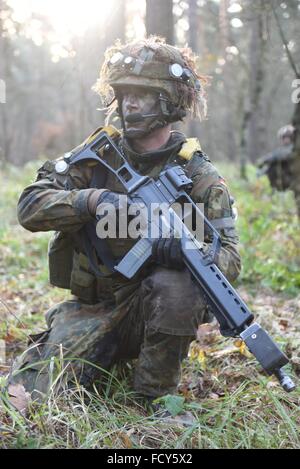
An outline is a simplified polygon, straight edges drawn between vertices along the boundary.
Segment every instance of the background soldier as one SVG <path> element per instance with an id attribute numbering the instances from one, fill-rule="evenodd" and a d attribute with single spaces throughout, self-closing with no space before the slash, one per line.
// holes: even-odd
<path id="1" fill-rule="evenodd" d="M 89 386 L 102 376 L 100 368 L 107 370 L 121 359 L 137 358 L 134 376 L 134 390 L 150 401 L 165 394 L 175 393 L 180 377 L 181 362 L 187 355 L 190 342 L 194 339 L 199 324 L 211 320 L 203 295 L 183 265 L 178 239 L 158 239 L 153 249 L 153 261 L 132 280 L 128 280 L 117 273 L 112 273 L 108 266 L 98 258 L 98 266 L 104 276 L 99 279 L 93 274 L 79 235 L 81 227 L 95 220 L 97 207 L 108 202 L 117 207 L 122 189 L 120 183 L 109 173 L 105 182 L 97 180 L 97 163 L 82 162 L 71 166 L 72 153 L 54 161 L 47 161 L 38 172 L 36 182 L 25 189 L 20 198 L 18 208 L 19 221 L 27 229 L 33 232 L 55 230 L 56 234 L 49 247 L 50 280 L 54 285 L 70 289 L 73 299 L 54 306 L 46 314 L 48 330 L 32 339 L 37 345 L 27 350 L 18 364 L 18 372 L 13 380 L 21 383 L 36 396 L 47 391 L 50 382 L 49 369 L 45 362 L 54 356 L 75 359 L 66 368 L 65 376 L 68 382 L 75 376 L 82 385 Z M 230 281 L 234 280 L 240 272 L 240 259 L 237 248 L 238 240 L 235 229 L 229 192 L 224 181 L 201 149 L 199 142 L 171 129 L 172 123 L 183 119 L 189 110 L 193 116 L 201 118 L 205 113 L 205 102 L 202 77 L 196 71 L 195 60 L 189 49 L 181 49 L 168 45 L 160 38 L 153 37 L 124 45 L 118 44 L 107 51 L 96 89 L 109 104 L 108 116 L 117 110 L 124 130 L 120 133 L 112 127 L 106 128 L 131 165 L 140 173 L 156 178 L 167 165 L 180 163 L 194 183 L 191 195 L 194 201 L 204 203 L 206 214 L 221 234 L 222 244 L 217 264 Z M 134 244 L 136 240 L 116 238 L 107 241 L 114 259 L 122 257 Z M 117 163 L 113 150 L 109 149 L 102 155 L 115 168 Z M 206 247 L 211 242 L 207 236 Z"/>
<path id="2" fill-rule="evenodd" d="M 261 175 L 265 174 L 268 176 L 271 186 L 278 191 L 284 191 L 292 188 L 293 172 L 292 167 L 293 155 L 293 151 L 295 128 L 291 125 L 287 125 L 278 130 L 278 137 L 280 144 L 280 146 L 270 153 L 258 160 L 257 165 L 260 170 L 257 174 Z"/>

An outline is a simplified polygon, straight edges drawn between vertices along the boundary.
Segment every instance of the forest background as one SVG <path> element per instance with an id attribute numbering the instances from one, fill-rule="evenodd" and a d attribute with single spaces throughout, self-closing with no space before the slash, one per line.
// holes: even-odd
<path id="1" fill-rule="evenodd" d="M 44 313 L 52 305 L 67 298 L 69 293 L 49 286 L 47 267 L 47 248 L 49 233 L 29 233 L 19 226 L 16 217 L 17 200 L 24 187 L 32 181 L 42 161 L 56 158 L 74 147 L 105 120 L 99 99 L 91 89 L 98 76 L 105 49 L 118 38 L 124 41 L 154 33 L 162 35 L 172 44 L 191 47 L 199 56 L 199 69 L 211 79 L 208 89 L 208 118 L 204 122 L 190 121 L 176 126 L 190 136 L 198 136 L 204 150 L 225 177 L 234 196 L 239 214 L 238 222 L 244 271 L 235 286 L 260 321 L 281 345 L 291 360 L 290 370 L 296 382 L 300 372 L 300 272 L 300 246 L 299 223 L 292 191 L 273 192 L 266 177 L 257 178 L 254 165 L 258 158 L 278 146 L 277 132 L 280 127 L 293 121 L 300 124 L 300 27 L 300 0 L 238 0 L 112 0 L 108 2 L 93 0 L 73 2 L 66 0 L 0 0 L 0 358 L 0 384 L 4 385 L 4 378 L 14 357 L 24 349 L 29 335 L 45 329 Z M 136 401 L 131 386 L 132 364 L 127 364 L 125 370 L 117 368 L 109 375 L 104 393 L 92 397 L 88 404 L 80 388 L 73 395 L 52 393 L 45 407 L 32 404 L 26 416 L 8 404 L 3 390 L 0 414 L 0 448 L 47 447 L 106 448 L 300 448 L 299 390 L 287 396 L 272 379 L 263 374 L 256 363 L 240 344 L 220 337 L 216 326 L 200 329 L 185 365 L 178 396 L 165 401 L 165 405 L 175 413 L 184 408 L 194 412 L 198 423 L 190 429 L 171 428 L 153 423 Z"/>

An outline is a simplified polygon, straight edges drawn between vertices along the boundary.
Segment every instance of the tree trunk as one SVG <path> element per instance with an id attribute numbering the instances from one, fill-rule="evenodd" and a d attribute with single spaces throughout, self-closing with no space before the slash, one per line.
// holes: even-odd
<path id="1" fill-rule="evenodd" d="M 155 34 L 164 37 L 169 44 L 174 44 L 174 30 L 173 7 L 173 0 L 146 0 L 146 29 L 147 35 Z"/>
<path id="2" fill-rule="evenodd" d="M 293 120 L 293 124 L 296 129 L 296 135 L 294 149 L 294 157 L 295 157 L 293 165 L 293 171 L 294 177 L 292 183 L 292 190 L 294 191 L 297 208 L 298 216 L 300 220 L 300 101 L 296 106 Z"/>
<path id="3" fill-rule="evenodd" d="M 189 20 L 188 43 L 189 47 L 193 50 L 194 53 L 198 54 L 200 49 L 199 38 L 199 34 L 201 27 L 201 20 L 199 12 L 199 8 L 197 0 L 189 0 L 188 18 Z M 191 120 L 189 124 L 189 133 L 194 137 L 200 137 L 199 127 L 200 123 L 199 120 Z"/>
<path id="4" fill-rule="evenodd" d="M 266 47 L 266 39 L 264 38 L 263 11 L 263 2 L 260 0 L 261 11 L 257 10 L 256 16 L 252 19 L 252 35 L 250 43 L 250 52 L 249 56 L 250 64 L 250 116 L 248 126 L 248 147 L 247 151 L 249 159 L 254 163 L 265 151 L 265 134 L 266 130 L 264 120 L 261 100 L 263 91 L 265 55 Z"/>
<path id="5" fill-rule="evenodd" d="M 125 41 L 126 31 L 126 9 L 125 0 L 113 0 L 113 10 L 114 14 L 109 16 L 106 21 L 105 28 L 105 47 L 110 46 L 114 43 L 116 39 L 120 39 L 122 43 Z"/>
<path id="6" fill-rule="evenodd" d="M 236 135 L 234 121 L 233 117 L 235 113 L 235 109 L 233 105 L 232 92 L 232 85 L 234 82 L 235 78 L 232 73 L 232 68 L 230 63 L 226 63 L 224 67 L 223 76 L 225 91 L 225 104 L 227 111 L 227 116 L 225 124 L 224 122 L 225 138 L 225 154 L 230 161 L 234 161 L 236 158 L 237 149 L 236 144 Z M 220 0 L 219 19 L 221 51 L 225 59 L 227 55 L 226 49 L 230 45 L 229 30 L 229 20 L 227 11 L 229 7 L 229 0 Z"/>
<path id="7" fill-rule="evenodd" d="M 188 13 L 189 23 L 188 40 L 188 44 L 195 53 L 199 52 L 199 44 L 198 39 L 199 29 L 199 9 L 197 0 L 189 0 L 189 6 Z"/>
<path id="8" fill-rule="evenodd" d="M 8 111 L 7 96 L 8 89 L 7 88 L 7 84 L 9 83 L 10 73 L 10 49 L 9 38 L 4 37 L 3 21 L 1 15 L 1 13 L 9 9 L 5 1 L 0 0 L 0 62 L 1 66 L 0 71 L 0 79 L 2 82 L 2 91 L 5 92 L 5 96 L 2 96 L 4 102 L 0 102 L 0 159 L 7 163 L 11 157 L 11 139 L 9 133 Z"/>
<path id="9" fill-rule="evenodd" d="M 300 101 L 296 106 L 296 107 L 293 120 L 293 125 L 295 126 L 296 130 L 295 149 L 300 155 Z"/>
<path id="10" fill-rule="evenodd" d="M 240 173 L 241 179 L 246 180 L 248 180 L 247 173 L 247 167 L 246 146 L 246 131 L 250 115 L 246 110 L 244 110 L 242 121 L 241 131 L 240 136 L 240 159 L 239 157 L 240 163 Z M 244 102 L 243 105 L 243 109 L 245 109 L 245 107 Z"/>

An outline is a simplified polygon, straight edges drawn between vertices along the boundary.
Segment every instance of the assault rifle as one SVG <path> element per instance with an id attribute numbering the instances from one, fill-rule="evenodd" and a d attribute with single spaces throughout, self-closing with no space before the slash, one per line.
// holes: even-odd
<path id="1" fill-rule="evenodd" d="M 122 184 L 130 201 L 143 207 L 149 207 L 153 204 L 168 204 L 169 210 L 173 212 L 172 205 L 176 202 L 189 203 L 196 215 L 202 217 L 205 229 L 211 234 L 212 242 L 208 252 L 203 251 L 200 243 L 187 228 L 183 220 L 178 220 L 178 216 L 174 212 L 172 220 L 182 224 L 181 239 L 182 256 L 185 264 L 202 290 L 209 304 L 214 315 L 219 322 L 222 335 L 229 337 L 239 337 L 244 341 L 251 352 L 269 375 L 274 374 L 285 391 L 289 392 L 295 389 L 295 385 L 282 368 L 289 362 L 287 357 L 279 348 L 263 328 L 258 323 L 253 322 L 254 316 L 241 298 L 214 262 L 221 244 L 219 234 L 188 195 L 193 183 L 186 175 L 182 167 L 178 165 L 166 169 L 161 173 L 156 181 L 149 177 L 138 174 L 130 165 L 114 141 L 106 131 L 100 131 L 94 139 L 72 154 L 71 165 L 86 159 L 95 160 L 112 173 Z M 113 269 L 130 279 L 142 268 L 151 257 L 153 239 L 141 237 L 136 243 Z M 116 169 L 111 168 L 103 156 L 106 150 L 114 149 L 120 160 L 120 166 Z M 162 216 L 156 229 L 162 232 L 164 221 Z M 100 244 L 103 240 L 98 239 Z"/>

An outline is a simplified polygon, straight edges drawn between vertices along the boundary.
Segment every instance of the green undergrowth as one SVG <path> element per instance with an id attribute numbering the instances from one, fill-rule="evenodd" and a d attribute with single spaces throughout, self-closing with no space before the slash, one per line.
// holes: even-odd
<path id="1" fill-rule="evenodd" d="M 113 369 L 111 374 L 106 372 L 106 379 L 100 390 L 97 384 L 91 392 L 76 384 L 72 389 L 56 390 L 55 385 L 63 374 L 58 374 L 56 380 L 43 403 L 31 403 L 26 416 L 19 413 L 9 404 L 5 391 L 2 392 L 2 420 L 0 430 L 0 448 L 102 448 L 141 449 L 190 448 L 300 448 L 299 419 L 299 399 L 292 395 L 287 396 L 276 387 L 272 388 L 268 379 L 257 374 L 253 365 L 249 365 L 253 375 L 232 387 L 233 382 L 228 373 L 218 379 L 212 368 L 203 372 L 196 364 L 186 362 L 184 372 L 185 378 L 193 372 L 193 379 L 205 380 L 207 396 L 200 399 L 196 391 L 185 398 L 174 396 L 165 396 L 166 408 L 177 411 L 179 402 L 179 410 L 191 412 L 196 419 L 190 427 L 162 422 L 146 411 L 142 401 L 132 391 L 132 371 L 119 366 Z M 241 370 L 241 365 L 236 362 L 232 372 L 235 377 L 237 370 Z M 227 358 L 221 365 L 226 366 Z"/>
<path id="2" fill-rule="evenodd" d="M 237 168 L 232 165 L 217 164 L 225 178 L 235 199 L 235 205 L 238 211 L 238 217 L 237 226 L 240 238 L 240 249 L 242 257 L 243 267 L 238 283 L 255 287 L 257 283 L 264 287 L 269 287 L 276 291 L 294 295 L 300 293 L 300 240 L 299 221 L 297 217 L 295 204 L 292 192 L 279 193 L 273 192 L 266 177 L 256 179 L 255 167 L 247 166 L 248 181 L 241 180 Z M 22 169 L 9 166 L 5 171 L 1 170 L 0 203 L 0 231 L 2 263 L 6 265 L 6 274 L 12 276 L 27 269 L 36 271 L 37 275 L 35 282 L 45 283 L 47 279 L 47 268 L 46 257 L 47 245 L 50 237 L 50 233 L 29 233 L 17 225 L 16 206 L 18 198 L 25 186 L 34 181 L 35 173 L 41 162 L 33 162 L 28 164 Z M 1 264 L 1 274 L 4 268 Z M 31 279 L 26 276 L 29 283 Z"/>
<path id="3" fill-rule="evenodd" d="M 8 403 L 5 388 L 5 376 L 13 359 L 25 348 L 29 334 L 45 330 L 44 313 L 52 305 L 69 297 L 68 292 L 50 286 L 48 282 L 47 249 L 50 233 L 30 233 L 19 226 L 16 215 L 17 200 L 25 186 L 33 181 L 40 162 L 34 162 L 21 169 L 11 167 L 1 170 L 0 203 L 0 339 L 6 346 L 6 363 L 0 362 L 0 448 L 272 448 L 300 448 L 299 434 L 300 416 L 299 406 L 300 398 L 298 390 L 286 395 L 273 380 L 261 373 L 255 361 L 234 349 L 233 341 L 216 336 L 211 343 L 202 346 L 186 360 L 178 396 L 168 396 L 163 403 L 169 410 L 190 410 L 196 418 L 195 424 L 188 428 L 166 424 L 153 420 L 132 389 L 134 362 L 115 368 L 100 389 L 96 386 L 92 393 L 77 385 L 74 389 L 58 391 L 53 386 L 44 404 L 31 403 L 27 415 L 22 415 Z M 290 372 L 297 381 L 300 371 L 299 348 L 300 344 L 299 295 L 300 290 L 299 227 L 292 193 L 273 194 L 266 178 L 256 179 L 254 167 L 248 167 L 248 181 L 241 181 L 234 165 L 218 165 L 227 181 L 239 212 L 238 225 L 243 263 L 243 271 L 236 285 L 260 322 L 268 329 L 291 358 Z"/>
<path id="4" fill-rule="evenodd" d="M 236 200 L 235 205 L 238 211 L 238 217 L 237 226 L 240 238 L 243 268 L 238 284 L 247 284 L 255 289 L 257 285 L 271 288 L 275 291 L 282 292 L 292 295 L 297 295 L 300 291 L 300 234 L 295 202 L 291 191 L 281 193 L 272 191 L 267 176 L 257 179 L 255 168 L 249 165 L 247 169 L 248 181 L 241 180 L 237 170 L 232 166 L 222 168 L 220 164 L 221 170 L 227 179 L 231 192 Z"/>

